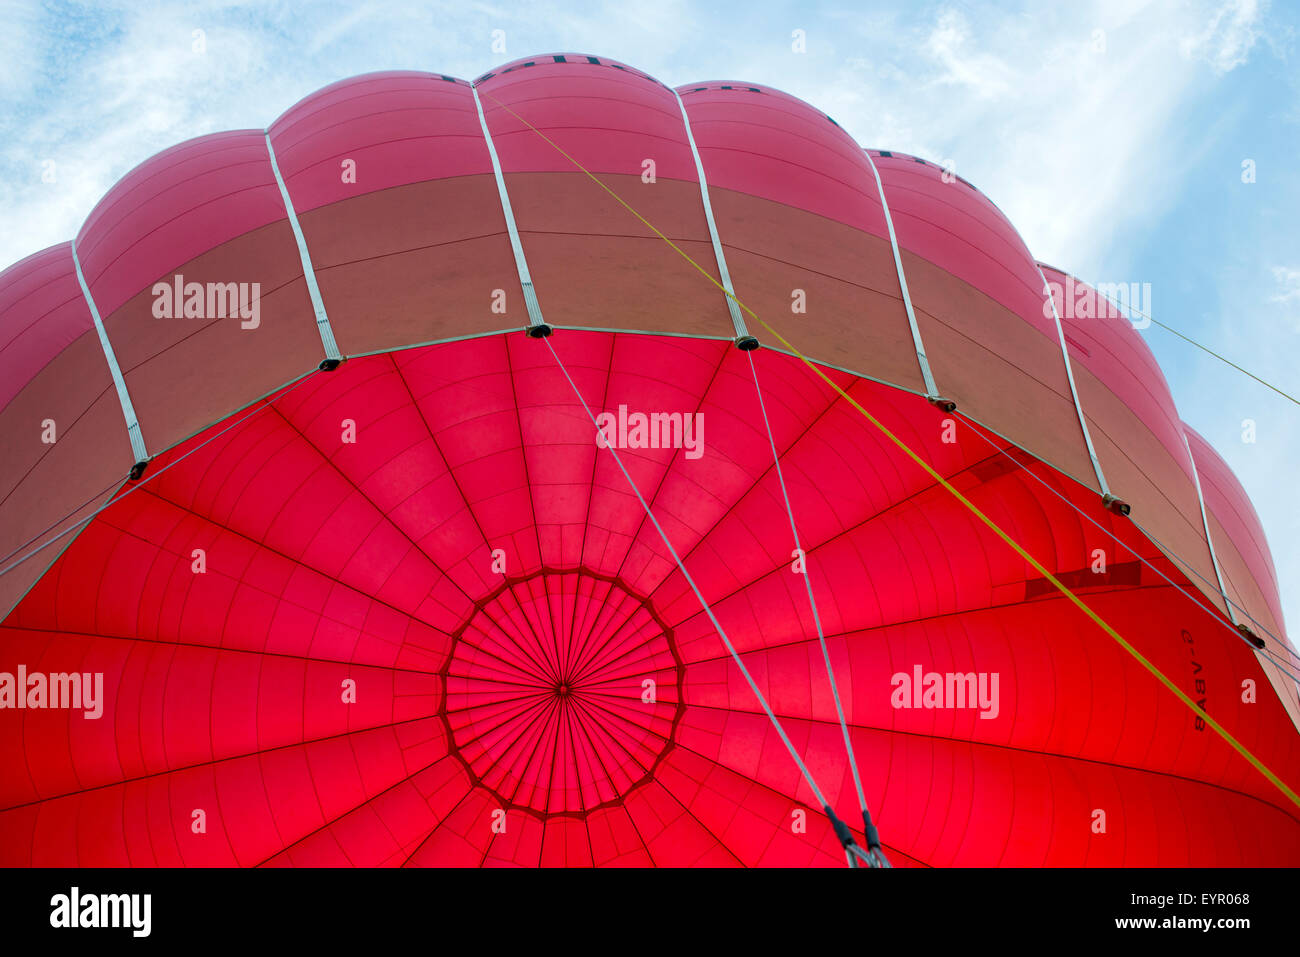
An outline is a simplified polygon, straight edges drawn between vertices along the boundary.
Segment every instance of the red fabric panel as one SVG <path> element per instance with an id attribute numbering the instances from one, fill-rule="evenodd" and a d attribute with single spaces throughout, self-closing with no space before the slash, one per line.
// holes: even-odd
<path id="1" fill-rule="evenodd" d="M 494 177 L 490 173 L 417 183 L 376 191 L 310 211 L 300 218 L 335 335 L 343 354 L 356 355 L 463 336 L 525 327 L 528 319 L 516 266 L 508 241 Z M 493 312 L 497 289 L 504 291 L 504 313 Z M 437 215 L 411 216 L 412 210 L 438 210 Z"/>
<path id="2" fill-rule="evenodd" d="M 1265 602 L 1276 633 L 1287 641 L 1279 593 L 1278 580 L 1265 533 L 1255 510 L 1242 486 L 1225 461 L 1203 437 L 1189 426 L 1183 425 L 1195 460 L 1206 509 L 1221 525 L 1231 546 L 1245 564 L 1248 574 L 1233 576 L 1238 579 L 1249 579 Z M 1258 616 L 1258 612 L 1248 604 L 1247 609 Z M 1215 543 L 1216 550 L 1222 547 L 1217 537 Z M 1247 582 L 1242 580 L 1237 585 L 1245 586 Z"/>
<path id="3" fill-rule="evenodd" d="M 1007 308 L 1054 342 L 1058 337 L 1050 312 L 1044 315 L 1045 298 L 1035 262 L 1014 227 L 992 203 L 966 181 L 948 174 L 940 167 L 901 153 L 882 156 L 878 150 L 870 151 L 880 176 L 900 245 L 951 273 Z"/>
<path id="4" fill-rule="evenodd" d="M 77 252 L 138 414 L 145 443 L 151 452 L 167 448 L 315 366 L 324 355 L 303 279 L 301 264 L 261 131 L 234 131 L 190 140 L 143 163 L 118 183 L 90 214 L 77 239 Z M 174 288 L 178 274 L 185 283 L 242 285 L 244 300 L 251 308 L 256 284 L 259 314 L 255 327 L 242 328 L 244 320 L 205 302 L 199 318 L 183 315 L 182 302 L 172 301 L 171 315 L 159 316 L 161 301 L 152 290 L 160 281 Z M 241 370 L 237 377 L 225 372 L 227 364 Z"/>
<path id="5" fill-rule="evenodd" d="M 384 189 L 443 178 L 491 173 L 491 166 L 469 84 L 431 74 L 407 71 L 368 74 L 335 83 L 305 98 L 272 123 L 269 129 L 279 167 L 299 215 L 330 203 Z M 355 182 L 344 182 L 342 161 L 355 162 Z"/>
<path id="6" fill-rule="evenodd" d="M 77 281 L 69 244 L 64 243 L 32 255 L 0 273 L 0 364 L 6 373 L 0 383 L 0 410 L 4 409 L 17 394 L 60 352 L 85 333 L 93 330 L 92 319 Z"/>
<path id="7" fill-rule="evenodd" d="M 767 719 L 542 341 L 501 335 L 363 358 L 289 388 L 159 458 L 151 478 L 97 517 L 0 628 L 0 671 L 103 672 L 103 717 L 68 709 L 0 710 L 0 757 L 22 771 L 0 783 L 0 844 L 7 864 L 414 865 L 843 865 L 842 852 Z M 1300 816 L 1260 774 L 810 370 L 789 355 L 753 354 L 868 795 L 894 861 L 933 865 L 1293 864 L 1300 852 Z M 830 800 L 851 820 L 855 796 L 803 584 L 790 570 L 792 541 L 746 354 L 713 341 L 558 331 L 550 341 L 592 409 L 701 413 L 703 445 L 619 451 L 676 550 Z M 1049 568 L 1288 783 L 1300 777 L 1300 742 L 1280 701 L 1240 702 L 1241 676 L 1263 677 L 1258 660 L 1232 629 L 1160 578 L 1189 587 L 1171 563 L 1085 488 L 966 423 L 945 442 L 940 411 L 899 390 L 830 370 L 829 375 Z M 901 708 L 894 686 L 914 670 L 999 677 L 996 698 Z M 1114 535 L 1156 567 L 1137 562 Z"/>
<path id="8" fill-rule="evenodd" d="M 860 148 L 826 116 L 796 98 L 765 87 L 711 83 L 679 87 L 709 184 L 711 204 L 738 299 L 801 352 L 919 392 L 924 390 L 874 178 Z M 749 331 L 772 347 L 781 347 L 761 324 L 744 315 Z M 802 291 L 802 312 L 793 311 L 795 290 Z"/>
<path id="9" fill-rule="evenodd" d="M 561 64 L 540 56 L 531 67 L 509 65 L 478 81 L 479 94 L 501 165 L 505 172 L 573 172 L 573 164 L 529 127 L 537 129 L 593 173 L 616 173 L 640 175 L 643 157 L 655 159 L 658 177 L 696 181 L 695 169 L 680 112 L 671 90 L 634 70 L 612 66 L 612 60 L 593 66 L 583 58 Z"/>
<path id="10" fill-rule="evenodd" d="M 918 324 L 940 395 L 956 402 L 960 411 L 1016 443 L 1096 491 L 1100 490 L 1088 453 L 1070 389 L 1059 341 L 1042 334 L 1034 325 L 965 282 L 904 248 L 902 256 Z M 900 233 L 900 245 L 906 247 L 906 239 Z"/>
<path id="11" fill-rule="evenodd" d="M 1178 414 L 1164 378 L 1147 345 L 1129 320 L 1111 313 L 1095 289 L 1051 267 L 1042 266 L 1060 314 L 1081 406 L 1089 424 L 1089 432 L 1111 492 L 1132 506 L 1134 520 L 1147 529 L 1211 603 L 1227 612 L 1219 593 L 1192 472 Z"/>
<path id="12" fill-rule="evenodd" d="M 76 237 L 77 251 L 85 277 L 102 317 L 106 317 L 165 274 L 219 244 L 286 217 L 261 130 L 245 130 L 212 134 L 182 143 L 147 160 L 120 180 L 94 208 Z"/>
<path id="13" fill-rule="evenodd" d="M 207 251 L 161 278 L 170 283 L 180 274 L 187 284 L 243 284 L 250 304 L 256 283 L 258 295 L 257 326 L 246 328 L 239 315 L 157 318 L 154 313 L 156 298 L 148 285 L 112 314 L 103 320 L 138 415 L 145 442 L 151 453 L 171 447 L 258 398 L 317 367 L 324 355 L 291 229 L 281 210 L 282 219 Z"/>
<path id="14" fill-rule="evenodd" d="M 574 167 L 575 162 L 602 181 L 716 279 L 718 274 L 701 202 L 696 171 L 680 110 L 671 91 L 656 81 L 612 61 L 573 56 L 561 64 L 546 56 L 509 65 L 478 81 L 483 110 L 498 155 L 543 315 L 552 325 L 626 329 L 643 328 L 731 338 L 734 334 L 723 294 L 594 181 Z M 654 162 L 655 182 L 641 180 L 646 159 Z"/>
<path id="15" fill-rule="evenodd" d="M 0 614 L 7 613 L 65 546 L 81 520 L 123 480 L 134 461 L 121 408 L 100 343 L 75 275 L 69 244 L 64 243 L 31 256 L 0 274 L 0 570 Z"/>
<path id="16" fill-rule="evenodd" d="M 1182 425 L 1165 377 L 1148 345 L 1133 323 L 1142 321 L 1137 315 L 1129 319 L 1108 314 L 1091 317 L 1078 317 L 1076 309 L 1067 309 L 1064 298 L 1073 283 L 1074 297 L 1091 296 L 1099 303 L 1104 302 L 1092 287 L 1050 266 L 1042 265 L 1044 277 L 1061 288 L 1061 300 L 1057 304 L 1066 341 L 1073 363 L 1088 370 L 1117 397 L 1147 428 L 1169 455 L 1191 479 L 1191 468 L 1182 436 Z"/>
<path id="17" fill-rule="evenodd" d="M 939 167 L 901 154 L 888 156 L 872 151 L 890 209 L 920 332 L 940 395 L 955 401 L 965 413 L 1044 458 L 1077 480 L 1099 490 L 1075 411 L 1054 320 L 1044 314 L 1046 299 L 1034 260 L 1015 230 L 996 207 L 962 179 L 947 177 Z M 986 382 L 1002 382 L 1002 389 L 988 389 Z"/>
<path id="18" fill-rule="evenodd" d="M 829 118 L 801 100 L 772 89 L 745 84 L 690 84 L 677 88 L 686 107 L 710 187 L 740 192 L 811 212 L 883 238 L 888 236 L 874 178 L 860 148 Z"/>

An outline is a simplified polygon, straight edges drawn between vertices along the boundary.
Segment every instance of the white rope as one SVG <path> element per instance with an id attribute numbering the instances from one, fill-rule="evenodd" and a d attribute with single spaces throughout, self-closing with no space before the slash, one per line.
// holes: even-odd
<path id="1" fill-rule="evenodd" d="M 1041 268 L 1035 263 L 1036 268 L 1043 283 L 1043 289 L 1052 311 L 1069 386 L 1077 416 L 1100 489 L 1104 498 L 1110 497 L 1110 491 L 1103 473 L 1102 467 L 1095 449 L 1081 404 L 1072 370 L 1072 366 L 1060 317 L 1051 289 Z"/>
<path id="2" fill-rule="evenodd" d="M 835 678 L 823 628 L 820 619 L 807 567 L 807 558 L 803 551 L 780 461 L 758 379 L 752 352 L 747 352 L 760 407 L 766 430 L 794 541 L 808 595 L 818 639 L 820 644 L 849 760 L 850 767 L 861 810 L 866 813 L 868 807 L 848 729 L 846 717 Z"/>
<path id="3" fill-rule="evenodd" d="M 644 510 L 709 619 L 760 704 L 820 805 L 829 810 L 829 806 L 822 792 L 788 737 L 781 724 L 695 582 L 618 455 L 614 444 L 605 433 L 552 345 L 548 337 L 545 341 L 559 367 L 591 421 L 604 441 L 605 448 L 609 451 Z"/>
<path id="4" fill-rule="evenodd" d="M 539 303 L 536 296 L 500 163 L 486 120 L 480 97 L 475 84 L 470 85 L 475 102 L 481 127 L 489 154 L 521 286 L 531 327 L 545 327 Z"/>
<path id="5" fill-rule="evenodd" d="M 76 275 L 86 304 L 90 313 L 117 392 L 124 417 L 133 454 L 137 464 L 148 461 L 149 457 L 135 411 L 125 381 L 97 307 L 83 273 L 74 239 L 70 244 Z"/>
<path id="6" fill-rule="evenodd" d="M 265 132 L 265 140 L 272 169 L 298 249 L 304 276 L 327 362 L 336 365 L 342 357 L 334 337 L 305 238 L 286 184 L 280 172 L 269 132 Z"/>
<path id="7" fill-rule="evenodd" d="M 1211 533 L 1198 471 L 1185 431 L 1183 437 L 1192 470 L 1192 475 L 1196 491 L 1205 534 L 1220 593 L 1223 598 L 1233 625 L 1240 625 L 1232 603 L 1228 598 L 1220 565 L 1215 550 Z"/>
<path id="8" fill-rule="evenodd" d="M 935 399 L 940 396 L 930 367 L 913 307 L 901 259 L 900 249 L 887 200 L 884 193 L 882 180 L 869 151 L 863 150 L 875 178 L 891 245 L 901 292 L 928 399 Z"/>
<path id="9" fill-rule="evenodd" d="M 703 165 L 693 134 L 688 115 L 683 100 L 677 91 L 673 90 L 682 115 L 688 142 L 693 156 L 702 198 L 703 207 L 713 247 L 721 283 L 726 293 L 726 300 L 736 337 L 740 339 L 749 335 L 735 297 L 733 284 L 729 273 L 711 205 L 707 182 Z"/>

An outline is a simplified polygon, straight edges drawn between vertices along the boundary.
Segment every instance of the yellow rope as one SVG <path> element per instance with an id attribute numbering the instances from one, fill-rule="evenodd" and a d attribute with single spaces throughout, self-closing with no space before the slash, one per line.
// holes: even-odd
<path id="1" fill-rule="evenodd" d="M 781 343 L 792 354 L 803 362 L 910 458 L 922 468 L 1086 615 L 1107 633 L 1127 652 L 1286 796 L 1299 809 L 1300 796 L 1144 656 L 1053 574 L 906 444 L 848 394 L 818 366 L 719 282 L 704 268 L 595 175 L 529 122 L 488 93 L 487 97 L 538 135 L 658 236 Z"/>

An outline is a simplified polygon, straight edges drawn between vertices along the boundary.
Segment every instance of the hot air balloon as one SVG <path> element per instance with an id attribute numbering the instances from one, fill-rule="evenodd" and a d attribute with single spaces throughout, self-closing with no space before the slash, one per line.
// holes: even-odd
<path id="1" fill-rule="evenodd" d="M 204 135 L 152 157 L 111 188 L 73 238 L 0 274 L 0 760 L 0 863 L 11 866 L 396 866 L 1293 865 L 1300 863 L 1300 703 L 1268 545 L 1247 496 L 1217 453 L 1181 421 L 1165 380 L 1130 316 L 1074 308 L 1097 290 L 1035 259 L 1000 210 L 965 180 L 925 159 L 861 146 L 823 112 L 772 88 L 735 82 L 668 85 L 612 59 L 565 53 L 512 62 L 472 81 L 420 71 L 359 75 L 309 95 L 264 129 Z"/>

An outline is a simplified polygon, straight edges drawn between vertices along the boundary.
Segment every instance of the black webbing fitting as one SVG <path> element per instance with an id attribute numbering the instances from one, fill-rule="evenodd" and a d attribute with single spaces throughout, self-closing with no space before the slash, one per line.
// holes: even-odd
<path id="1" fill-rule="evenodd" d="M 842 845 L 848 858 L 850 867 L 890 868 L 891 866 L 883 851 L 877 831 L 867 810 L 863 810 L 865 850 L 858 845 L 849 827 L 837 816 L 828 804 L 824 809 L 835 833 Z"/>
<path id="2" fill-rule="evenodd" d="M 863 809 L 864 831 L 864 837 L 868 848 L 877 850 L 882 847 L 877 829 L 871 819 L 869 812 Z"/>
<path id="3" fill-rule="evenodd" d="M 832 825 L 834 832 L 844 848 L 847 850 L 856 846 L 856 842 L 849 827 L 839 819 L 828 804 L 824 809 Z"/>
<path id="4" fill-rule="evenodd" d="M 1130 505 L 1116 496 L 1110 493 L 1106 493 L 1103 497 L 1103 503 L 1110 511 L 1123 516 L 1128 516 L 1131 511 Z"/>
<path id="5" fill-rule="evenodd" d="M 1266 647 L 1264 639 L 1255 634 L 1245 623 L 1238 623 L 1236 627 L 1239 632 L 1255 647 L 1262 650 Z"/>

